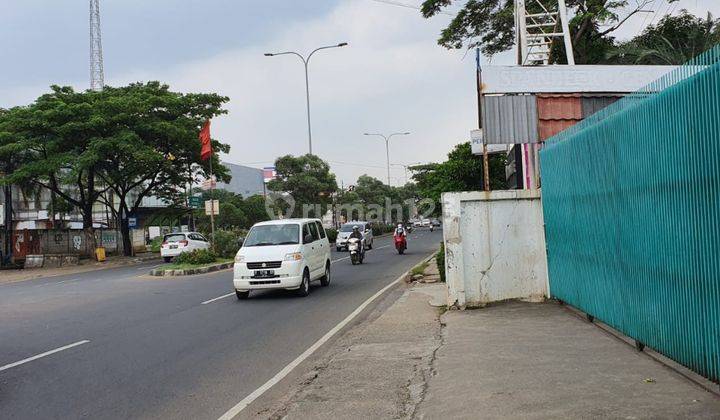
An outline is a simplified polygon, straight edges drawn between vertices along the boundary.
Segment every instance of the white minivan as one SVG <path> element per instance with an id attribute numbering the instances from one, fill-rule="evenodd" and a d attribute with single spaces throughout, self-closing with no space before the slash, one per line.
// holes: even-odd
<path id="1" fill-rule="evenodd" d="M 257 223 L 250 230 L 235 258 L 233 282 L 238 299 L 247 299 L 251 290 L 272 289 L 295 290 L 299 296 L 308 296 L 310 281 L 320 280 L 322 286 L 328 286 L 330 282 L 331 251 L 329 241 L 319 219 L 285 219 Z"/>

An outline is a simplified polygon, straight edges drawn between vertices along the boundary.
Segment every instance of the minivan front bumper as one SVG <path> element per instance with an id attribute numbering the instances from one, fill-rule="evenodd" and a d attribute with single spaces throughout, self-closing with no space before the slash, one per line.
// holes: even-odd
<path id="1" fill-rule="evenodd" d="M 300 261 L 283 261 L 280 268 L 273 269 L 275 277 L 254 277 L 255 270 L 247 268 L 248 263 L 236 263 L 234 267 L 233 284 L 236 291 L 243 291 L 269 289 L 286 289 L 290 290 L 299 288 L 302 282 L 304 264 L 302 260 Z"/>

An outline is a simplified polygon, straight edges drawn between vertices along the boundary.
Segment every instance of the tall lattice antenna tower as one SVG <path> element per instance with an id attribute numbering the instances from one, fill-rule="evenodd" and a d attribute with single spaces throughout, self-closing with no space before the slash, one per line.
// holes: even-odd
<path id="1" fill-rule="evenodd" d="M 90 86 L 92 90 L 102 90 L 104 86 L 104 77 L 103 60 L 101 34 L 100 17 L 99 0 L 90 0 L 90 14 L 89 18 L 90 30 Z"/>
<path id="2" fill-rule="evenodd" d="M 551 47 L 555 39 L 562 37 L 566 53 L 567 64 L 575 65 L 569 29 L 565 0 L 515 0 L 515 16 L 519 50 L 519 65 L 549 65 Z"/>

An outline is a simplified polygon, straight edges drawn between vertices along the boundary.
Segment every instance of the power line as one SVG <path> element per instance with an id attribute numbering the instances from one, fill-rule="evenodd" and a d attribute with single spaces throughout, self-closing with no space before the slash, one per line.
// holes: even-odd
<path id="1" fill-rule="evenodd" d="M 379 3 L 401 7 L 418 10 L 421 10 L 421 8 L 417 6 L 393 0 L 370 0 Z M 455 16 L 454 14 L 449 12 L 444 11 L 440 11 L 437 13 L 451 16 Z"/>

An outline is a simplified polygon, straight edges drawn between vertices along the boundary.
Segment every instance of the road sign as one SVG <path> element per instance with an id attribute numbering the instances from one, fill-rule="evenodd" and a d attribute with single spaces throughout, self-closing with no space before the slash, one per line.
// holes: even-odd
<path id="1" fill-rule="evenodd" d="M 202 205 L 202 198 L 199 196 L 190 196 L 189 199 L 189 207 L 195 209 L 200 209 Z"/>
<path id="2" fill-rule="evenodd" d="M 137 218 L 135 217 L 128 217 L 128 227 L 131 228 L 136 228 L 137 226 Z"/>
<path id="3" fill-rule="evenodd" d="M 208 215 L 219 215 L 219 200 L 206 200 L 205 203 L 205 214 Z"/>

